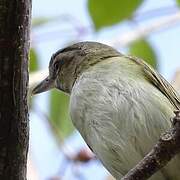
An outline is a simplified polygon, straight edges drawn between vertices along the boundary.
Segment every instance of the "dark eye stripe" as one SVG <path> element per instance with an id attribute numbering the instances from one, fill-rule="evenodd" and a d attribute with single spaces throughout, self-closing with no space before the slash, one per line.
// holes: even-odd
<path id="1" fill-rule="evenodd" d="M 59 67 L 59 62 L 57 60 L 54 64 L 54 68 L 56 71 Z"/>

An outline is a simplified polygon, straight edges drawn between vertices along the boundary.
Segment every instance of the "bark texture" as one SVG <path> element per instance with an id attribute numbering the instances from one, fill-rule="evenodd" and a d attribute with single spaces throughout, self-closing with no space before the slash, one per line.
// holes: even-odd
<path id="1" fill-rule="evenodd" d="M 26 167 L 28 146 L 29 134 L 28 111 L 27 98 L 28 76 L 28 63 L 29 41 L 30 18 L 31 16 L 31 0 L 0 0 L 0 179 L 5 180 L 22 180 L 26 179 Z"/>

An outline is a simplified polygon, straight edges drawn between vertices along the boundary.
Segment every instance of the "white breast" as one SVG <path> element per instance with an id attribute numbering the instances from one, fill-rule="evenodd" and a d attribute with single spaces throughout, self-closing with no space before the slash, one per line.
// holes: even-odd
<path id="1" fill-rule="evenodd" d="M 70 112 L 73 123 L 79 131 L 84 139 L 111 174 L 118 179 L 137 163 L 150 149 L 157 140 L 162 132 L 164 132 L 170 125 L 170 119 L 173 115 L 173 108 L 164 95 L 157 90 L 154 86 L 149 83 L 138 74 L 125 74 L 127 69 L 122 67 L 124 63 L 114 60 L 107 65 L 103 63 L 96 67 L 89 70 L 82 75 L 74 86 L 70 98 Z M 180 175 L 177 169 L 180 168 L 180 161 L 176 158 L 167 168 L 165 175 L 162 171 L 154 175 L 152 179 L 159 180 L 169 177 L 174 180 Z M 139 71 L 138 67 L 132 67 L 135 68 Z M 134 79 L 133 76 L 137 76 Z"/>

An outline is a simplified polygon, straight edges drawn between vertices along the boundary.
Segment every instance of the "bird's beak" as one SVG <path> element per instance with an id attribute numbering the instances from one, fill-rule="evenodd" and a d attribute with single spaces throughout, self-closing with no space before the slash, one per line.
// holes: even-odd
<path id="1" fill-rule="evenodd" d="M 55 87 L 55 80 L 51 79 L 48 77 L 46 78 L 35 87 L 32 91 L 32 95 L 38 94 L 49 90 Z"/>

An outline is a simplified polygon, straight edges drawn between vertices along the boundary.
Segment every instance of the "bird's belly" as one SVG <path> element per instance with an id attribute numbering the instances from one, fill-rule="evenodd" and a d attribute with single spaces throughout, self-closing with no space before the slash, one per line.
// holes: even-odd
<path id="1" fill-rule="evenodd" d="M 93 83 L 93 85 L 89 85 L 95 89 L 88 89 L 89 84 L 85 83 L 85 85 L 80 84 L 72 92 L 70 104 L 70 112 L 72 120 L 75 126 L 79 131 L 86 142 L 105 166 L 116 179 L 120 179 L 125 174 L 136 164 L 141 160 L 157 141 L 161 133 L 168 129 L 170 126 L 170 119 L 173 115 L 173 108 L 167 99 L 156 89 L 150 86 L 132 89 L 119 88 L 109 85 L 109 87 L 107 81 L 106 84 Z M 176 180 L 180 179 L 180 160 L 178 156 L 170 162 L 168 166 L 157 173 L 150 180 L 163 180 L 168 179 Z M 151 95 L 146 89 L 151 88 Z"/>

